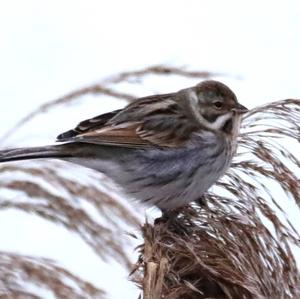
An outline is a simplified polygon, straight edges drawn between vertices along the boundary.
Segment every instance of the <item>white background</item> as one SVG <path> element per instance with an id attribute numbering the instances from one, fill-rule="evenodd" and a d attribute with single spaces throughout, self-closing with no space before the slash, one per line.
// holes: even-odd
<path id="1" fill-rule="evenodd" d="M 252 107 L 270 101 L 293 97 L 300 98 L 299 72 L 300 68 L 300 1 L 264 1 L 214 0 L 206 1 L 198 0 L 178 1 L 174 0 L 130 1 L 118 0 L 100 1 L 83 0 L 19 1 L 6 1 L 0 0 L 0 137 L 20 119 L 39 105 L 63 95 L 72 90 L 98 81 L 104 77 L 121 71 L 139 68 L 155 64 L 184 65 L 196 70 L 205 70 L 229 74 L 222 78 L 236 93 L 241 102 L 247 106 Z M 16 212 L 0 212 L 0 249 L 17 250 L 22 253 L 37 254 L 58 259 L 71 270 L 103 287 L 99 282 L 104 268 L 91 270 L 96 258 L 78 238 L 37 218 Z M 116 287 L 109 287 L 109 271 L 113 277 L 116 271 L 125 277 L 126 273 L 116 267 L 105 266 L 107 280 L 106 289 L 112 291 L 111 298 L 136 298 L 137 292 L 132 290 L 130 284 L 122 283 Z M 61 249 L 51 245 L 61 241 L 66 246 L 80 248 L 81 253 L 91 257 L 85 264 L 75 263 L 76 256 L 65 257 Z M 36 245 L 30 233 L 38 226 L 42 232 L 47 231 L 47 246 L 42 246 L 38 241 Z M 57 127 L 55 116 L 42 123 L 46 132 L 49 128 L 57 134 L 67 128 Z M 75 121 L 71 116 L 65 115 L 64 126 L 73 126 Z M 31 125 L 30 130 L 32 135 L 40 134 L 41 129 Z M 10 232 L 4 230 L 11 222 L 15 223 Z M 112 108 L 105 104 L 107 110 Z"/>

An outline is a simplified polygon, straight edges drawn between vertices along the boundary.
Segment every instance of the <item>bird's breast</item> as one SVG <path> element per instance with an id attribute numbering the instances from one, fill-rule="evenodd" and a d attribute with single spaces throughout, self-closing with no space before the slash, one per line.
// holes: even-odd
<path id="1" fill-rule="evenodd" d="M 138 152 L 135 161 L 135 165 L 131 164 L 127 172 L 134 174 L 127 177 L 127 182 L 122 183 L 125 188 L 127 193 L 133 197 L 143 202 L 151 205 L 155 205 L 162 209 L 172 209 L 184 205 L 201 197 L 224 173 L 228 168 L 230 164 L 232 156 L 231 151 L 231 141 L 219 139 L 214 136 L 210 139 L 209 133 L 205 142 L 196 137 L 189 146 L 175 149 L 157 149 Z M 139 171 L 134 173 L 133 168 Z"/>

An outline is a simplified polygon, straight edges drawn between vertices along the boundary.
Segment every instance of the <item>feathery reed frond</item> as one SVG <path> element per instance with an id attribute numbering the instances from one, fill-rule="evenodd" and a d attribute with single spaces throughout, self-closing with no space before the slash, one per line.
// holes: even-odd
<path id="1" fill-rule="evenodd" d="M 130 269 L 131 263 L 124 250 L 125 246 L 130 244 L 129 239 L 123 238 L 119 238 L 119 234 L 124 234 L 126 229 L 138 226 L 139 222 L 134 213 L 125 206 L 115 197 L 102 190 L 95 184 L 87 184 L 88 177 L 82 172 L 79 180 L 74 177 L 67 177 L 63 174 L 69 171 L 71 174 L 76 166 L 70 165 L 68 170 L 66 164 L 56 161 L 50 163 L 45 161 L 37 163 L 25 163 L 19 166 L 8 164 L 1 166 L 1 177 L 0 188 L 23 193 L 23 196 L 19 196 L 13 200 L 2 195 L 0 202 L 0 209 L 5 209 L 12 208 L 35 214 L 52 222 L 62 225 L 67 229 L 76 233 L 105 261 L 111 256 Z M 104 185 L 106 179 L 99 174 L 98 179 Z M 98 219 L 94 217 L 94 214 L 98 215 Z"/>
<path id="2" fill-rule="evenodd" d="M 53 261 L 48 259 L 28 256 L 4 252 L 0 252 L 0 298 L 29 299 L 42 299 L 41 294 L 46 295 L 48 293 L 57 298 L 90 299 L 102 299 L 107 298 L 104 291 L 100 290 L 90 283 L 69 272 Z"/>

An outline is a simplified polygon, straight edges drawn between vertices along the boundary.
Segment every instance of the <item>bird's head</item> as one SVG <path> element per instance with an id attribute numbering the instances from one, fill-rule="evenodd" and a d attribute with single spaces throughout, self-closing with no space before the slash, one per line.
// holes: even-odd
<path id="1" fill-rule="evenodd" d="M 181 91 L 187 100 L 186 104 L 189 111 L 192 114 L 199 124 L 212 130 L 219 131 L 229 134 L 233 133 L 233 130 L 239 129 L 242 114 L 248 111 L 248 109 L 239 103 L 235 95 L 229 87 L 219 81 L 207 80 L 209 81 L 204 81 L 191 88 L 186 89 Z"/>

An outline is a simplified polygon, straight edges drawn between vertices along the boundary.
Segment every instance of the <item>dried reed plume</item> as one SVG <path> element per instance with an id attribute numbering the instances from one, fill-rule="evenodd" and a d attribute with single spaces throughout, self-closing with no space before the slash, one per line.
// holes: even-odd
<path id="1" fill-rule="evenodd" d="M 44 294 L 48 292 L 52 294 L 57 298 L 88 299 L 105 299 L 105 294 L 90 283 L 83 280 L 67 271 L 59 266 L 54 262 L 48 259 L 27 256 L 4 252 L 0 252 L 0 298 L 27 299 L 27 298 L 42 299 L 40 295 L 41 289 Z M 31 288 L 33 283 L 35 284 L 35 288 Z"/>

